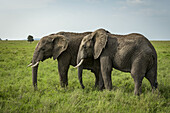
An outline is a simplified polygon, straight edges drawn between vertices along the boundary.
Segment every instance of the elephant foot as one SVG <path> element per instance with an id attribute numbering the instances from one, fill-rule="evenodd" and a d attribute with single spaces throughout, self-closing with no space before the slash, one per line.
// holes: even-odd
<path id="1" fill-rule="evenodd" d="M 102 87 L 99 87 L 98 90 L 100 91 L 102 91 L 106 88 Z"/>
<path id="2" fill-rule="evenodd" d="M 135 95 L 140 96 L 140 95 L 142 91 L 141 92 L 141 87 L 139 88 L 135 88 L 134 93 Z"/>
<path id="3" fill-rule="evenodd" d="M 66 88 L 68 85 L 68 83 L 65 83 L 61 82 L 60 84 L 62 88 Z"/>
<path id="4" fill-rule="evenodd" d="M 105 88 L 110 91 L 112 90 L 112 82 L 107 83 L 105 84 Z"/>
<path id="5" fill-rule="evenodd" d="M 152 88 L 152 94 L 156 94 L 160 95 L 159 89 L 157 88 Z"/>
<path id="6" fill-rule="evenodd" d="M 82 89 L 84 89 L 86 87 L 83 85 L 81 85 Z"/>
<path id="7" fill-rule="evenodd" d="M 37 91 L 38 89 L 38 87 L 36 85 L 34 88 L 34 91 Z"/>
<path id="8" fill-rule="evenodd" d="M 98 84 L 97 85 L 96 83 L 94 87 L 96 88 L 100 86 Z"/>
<path id="9" fill-rule="evenodd" d="M 103 91 L 104 88 L 105 90 L 104 84 L 102 85 L 98 85 L 96 88 L 101 91 Z"/>

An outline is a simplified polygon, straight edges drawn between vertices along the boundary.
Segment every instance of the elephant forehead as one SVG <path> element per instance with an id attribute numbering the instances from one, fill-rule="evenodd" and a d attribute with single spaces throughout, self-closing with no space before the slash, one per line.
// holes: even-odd
<path id="1" fill-rule="evenodd" d="M 91 35 L 88 35 L 83 38 L 83 42 L 86 42 L 91 40 Z"/>
<path id="2" fill-rule="evenodd" d="M 97 33 L 95 32 L 102 33 L 110 33 L 110 32 L 102 28 L 98 29 L 94 32 Z"/>
<path id="3" fill-rule="evenodd" d="M 43 37 L 40 41 L 42 43 L 44 43 L 51 42 L 53 38 L 53 36 L 47 36 Z"/>
<path id="4" fill-rule="evenodd" d="M 48 36 L 46 36 L 40 39 L 40 43 L 42 43 L 46 42 L 47 39 L 48 41 Z"/>

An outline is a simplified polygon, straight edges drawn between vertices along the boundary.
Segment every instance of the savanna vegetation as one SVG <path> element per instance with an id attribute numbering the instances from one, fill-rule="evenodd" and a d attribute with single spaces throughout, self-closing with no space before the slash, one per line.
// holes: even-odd
<path id="1" fill-rule="evenodd" d="M 166 113 L 170 112 L 170 46 L 170 41 L 152 41 L 152 43 L 156 49 L 158 56 L 158 88 L 160 89 L 153 94 L 149 82 L 145 79 L 143 80 L 142 89 L 142 93 L 139 97 L 134 95 L 133 91 L 134 89 L 134 83 L 132 78 L 129 73 L 124 73 L 117 70 L 113 69 L 112 75 L 113 91 L 99 91 L 94 88 L 95 78 L 93 74 L 89 71 L 85 70 L 83 73 L 83 78 L 85 87 L 84 91 L 81 87 L 78 80 L 77 70 L 71 66 L 69 70 L 68 75 L 69 84 L 67 88 L 62 88 L 60 87 L 58 71 L 57 64 L 57 60 L 49 59 L 45 61 L 40 63 L 38 73 L 38 90 L 34 91 L 32 84 L 32 69 L 27 67 L 31 60 L 37 41 L 30 43 L 26 41 L 0 41 L 0 113 L 17 112 L 40 113 L 38 112 L 74 113 L 78 112 L 89 113 L 129 113 Z"/>

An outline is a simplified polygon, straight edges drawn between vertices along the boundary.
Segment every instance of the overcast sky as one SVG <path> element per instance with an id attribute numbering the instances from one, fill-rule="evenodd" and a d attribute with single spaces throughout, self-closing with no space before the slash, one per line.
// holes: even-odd
<path id="1" fill-rule="evenodd" d="M 27 36 L 30 35 L 34 36 L 34 38 L 40 38 L 47 35 L 61 31 L 80 32 L 93 31 L 99 28 L 104 28 L 115 34 L 126 34 L 134 32 L 143 34 L 145 36 L 150 40 L 170 40 L 170 0 L 0 0 L 0 38 L 3 39 L 16 40 L 27 39 Z"/>

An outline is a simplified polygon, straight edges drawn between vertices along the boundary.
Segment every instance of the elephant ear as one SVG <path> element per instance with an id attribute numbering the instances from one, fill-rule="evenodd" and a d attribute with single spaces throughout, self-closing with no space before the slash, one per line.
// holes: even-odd
<path id="1" fill-rule="evenodd" d="M 54 43 L 53 48 L 53 58 L 54 60 L 63 52 L 67 49 L 68 45 L 68 40 L 65 36 L 61 35 L 56 35 L 53 39 L 53 45 Z"/>
<path id="2" fill-rule="evenodd" d="M 107 41 L 107 36 L 108 38 L 107 32 L 103 31 L 96 31 L 95 33 L 94 31 L 93 37 L 94 39 L 93 40 L 95 41 L 94 48 L 94 59 L 97 59 L 100 55 L 101 54 L 103 49 L 105 48 Z"/>

